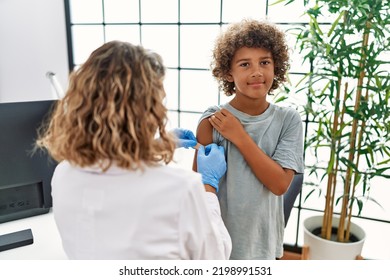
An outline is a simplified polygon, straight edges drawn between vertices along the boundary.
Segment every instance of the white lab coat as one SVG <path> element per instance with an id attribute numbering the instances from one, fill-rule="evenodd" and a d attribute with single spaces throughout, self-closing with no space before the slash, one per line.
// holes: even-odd
<path id="1" fill-rule="evenodd" d="M 96 169 L 75 167 L 64 161 L 57 166 L 52 179 L 53 213 L 62 241 L 64 250 L 70 259 L 136 259 L 141 260 L 156 259 L 229 259 L 231 248 L 231 240 L 220 215 L 220 208 L 216 195 L 205 191 L 201 179 L 201 175 L 192 171 L 163 165 L 155 167 L 145 167 L 144 171 L 131 171 L 113 167 L 104 173 Z"/>

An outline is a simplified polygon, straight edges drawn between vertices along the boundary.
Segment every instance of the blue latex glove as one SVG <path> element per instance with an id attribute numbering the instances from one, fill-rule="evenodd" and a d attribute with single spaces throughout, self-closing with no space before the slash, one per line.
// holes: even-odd
<path id="1" fill-rule="evenodd" d="M 196 146 L 197 144 L 197 140 L 195 136 L 191 130 L 180 128 L 175 128 L 173 131 L 174 135 L 178 138 L 177 147 L 179 148 L 183 147 L 189 149 L 187 148 L 192 148 Z"/>
<path id="2" fill-rule="evenodd" d="M 213 143 L 206 146 L 207 147 L 201 146 L 199 147 L 197 155 L 197 167 L 198 171 L 202 176 L 203 183 L 210 185 L 215 188 L 218 193 L 219 187 L 218 188 L 220 178 L 224 175 L 227 169 L 225 157 L 224 152 L 224 148 Z"/>

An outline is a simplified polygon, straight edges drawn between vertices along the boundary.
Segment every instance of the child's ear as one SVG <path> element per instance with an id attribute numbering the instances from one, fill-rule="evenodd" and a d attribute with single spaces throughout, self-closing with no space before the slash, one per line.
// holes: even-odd
<path id="1" fill-rule="evenodd" d="M 234 80 L 231 74 L 227 74 L 226 77 L 225 77 L 228 82 L 234 82 Z"/>

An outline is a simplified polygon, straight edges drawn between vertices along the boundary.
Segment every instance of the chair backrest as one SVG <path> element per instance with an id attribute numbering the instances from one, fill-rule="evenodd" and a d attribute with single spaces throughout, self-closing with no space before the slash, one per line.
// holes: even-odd
<path id="1" fill-rule="evenodd" d="M 295 201 L 297 197 L 301 190 L 303 183 L 303 174 L 296 174 L 293 179 L 289 188 L 285 194 L 283 196 L 284 212 L 285 226 L 286 226 L 292 209 Z"/>

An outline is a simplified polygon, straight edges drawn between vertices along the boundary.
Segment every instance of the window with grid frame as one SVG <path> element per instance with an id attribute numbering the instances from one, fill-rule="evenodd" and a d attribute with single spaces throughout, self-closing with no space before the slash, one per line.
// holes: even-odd
<path id="1" fill-rule="evenodd" d="M 228 102 L 230 98 L 221 93 L 209 70 L 212 46 L 217 35 L 229 22 L 239 21 L 244 18 L 267 19 L 273 22 L 286 31 L 291 50 L 295 47 L 294 28 L 308 23 L 308 18 L 302 15 L 304 10 L 303 1 L 297 1 L 287 7 L 282 5 L 270 5 L 275 1 L 261 0 L 97 0 L 64 0 L 66 12 L 69 66 L 70 70 L 84 62 L 92 51 L 104 43 L 113 40 L 121 40 L 142 45 L 161 54 L 168 69 L 164 85 L 167 93 L 166 104 L 169 111 L 169 127 L 184 127 L 195 131 L 200 116 L 207 107 Z M 306 132 L 312 130 L 312 125 L 305 115 L 303 109 L 306 99 L 303 93 L 294 92 L 294 85 L 311 69 L 308 62 L 303 63 L 301 56 L 297 51 L 291 51 L 291 69 L 289 73 L 289 91 L 285 92 L 283 88 L 270 97 L 270 102 L 281 100 L 288 106 L 295 106 L 302 114 L 302 123 Z M 304 200 L 306 193 L 304 187 L 302 193 L 297 199 L 285 231 L 285 245 L 293 250 L 303 245 L 302 222 L 305 217 L 311 216 L 323 208 L 322 198 Z M 375 240 L 382 239 L 390 246 L 389 237 L 382 234 L 390 232 L 390 219 L 376 209 L 361 217 L 364 228 L 377 228 L 373 237 L 369 231 L 363 255 L 368 258 L 384 259 L 390 257 L 376 246 Z M 312 155 L 305 153 L 305 165 L 309 167 Z M 328 20 L 325 14 L 322 22 L 326 25 Z M 305 182 L 310 182 L 310 178 L 305 177 Z M 386 197 L 390 197 L 389 191 Z"/>

